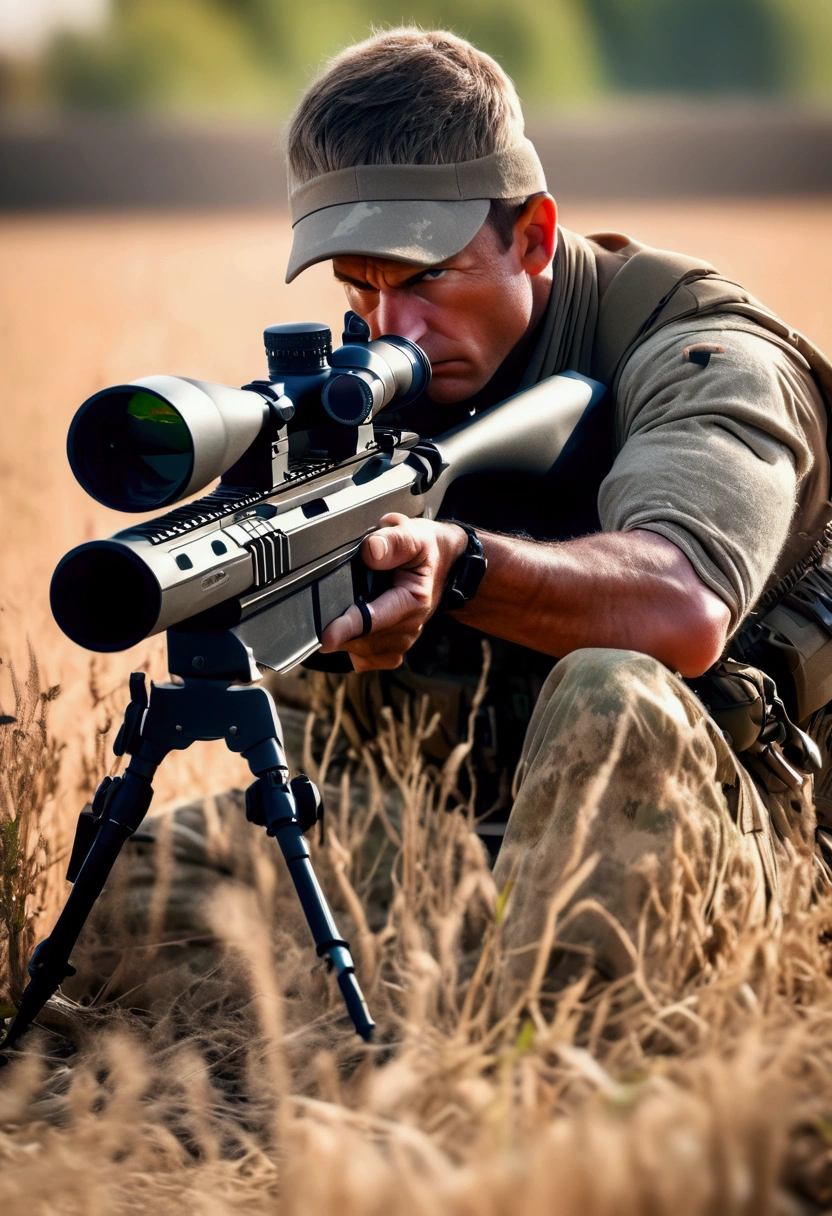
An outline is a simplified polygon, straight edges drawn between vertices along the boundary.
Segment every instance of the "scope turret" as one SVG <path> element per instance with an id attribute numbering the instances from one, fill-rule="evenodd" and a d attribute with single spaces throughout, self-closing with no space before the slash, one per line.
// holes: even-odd
<path id="1" fill-rule="evenodd" d="M 332 352 L 332 340 L 330 328 L 323 324 L 308 322 L 268 326 L 264 331 L 264 342 L 268 364 L 270 381 L 279 381 L 285 376 L 303 375 L 328 370 L 328 359 Z"/>

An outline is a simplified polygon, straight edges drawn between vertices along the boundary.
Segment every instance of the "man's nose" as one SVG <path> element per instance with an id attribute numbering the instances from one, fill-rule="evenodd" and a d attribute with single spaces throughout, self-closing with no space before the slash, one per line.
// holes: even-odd
<path id="1" fill-rule="evenodd" d="M 395 334 L 418 344 L 427 331 L 427 323 L 424 314 L 424 303 L 405 291 L 386 291 L 382 289 L 379 293 L 379 302 L 373 316 L 372 337 L 376 338 L 386 334 Z"/>

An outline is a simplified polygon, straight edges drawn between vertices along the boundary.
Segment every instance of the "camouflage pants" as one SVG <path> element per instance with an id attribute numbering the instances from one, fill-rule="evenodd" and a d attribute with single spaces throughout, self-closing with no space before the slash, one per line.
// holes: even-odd
<path id="1" fill-rule="evenodd" d="M 529 726 L 516 783 L 519 787 L 494 873 L 499 890 L 510 884 L 504 933 L 510 975 L 521 984 L 534 968 L 535 944 L 549 931 L 557 942 L 550 969 L 561 982 L 573 975 L 589 953 L 600 973 L 615 977 L 632 970 L 638 953 L 649 952 L 651 930 L 667 920 L 681 896 L 687 913 L 706 925 L 733 909 L 748 924 L 777 921 L 794 900 L 806 899 L 811 886 L 815 818 L 808 779 L 801 791 L 762 788 L 743 767 L 698 699 L 676 675 L 648 656 L 628 651 L 586 648 L 559 662 L 545 683 Z"/>
<path id="2" fill-rule="evenodd" d="M 538 943 L 555 924 L 549 978 L 559 987 L 590 961 L 602 975 L 617 977 L 632 970 L 639 955 L 649 970 L 651 951 L 669 920 L 702 931 L 727 915 L 741 918 L 743 924 L 776 924 L 790 907 L 808 899 L 812 881 L 815 816 L 809 780 L 801 791 L 761 787 L 739 761 L 691 689 L 658 661 L 631 651 L 586 648 L 559 662 L 546 680 L 529 725 L 516 781 L 516 796 L 494 874 L 498 891 L 509 891 L 503 926 L 508 988 L 523 984 L 534 967 Z M 138 923 L 156 920 L 159 936 L 185 940 L 188 956 L 197 942 L 211 939 L 205 900 L 231 873 L 247 884 L 254 872 L 246 852 L 261 835 L 244 822 L 239 792 L 203 806 L 191 806 L 149 821 L 141 839 L 126 850 L 133 864 L 123 874 L 122 905 Z M 303 716 L 296 712 L 295 746 L 298 750 Z M 267 855 L 282 866 L 273 847 Z"/>

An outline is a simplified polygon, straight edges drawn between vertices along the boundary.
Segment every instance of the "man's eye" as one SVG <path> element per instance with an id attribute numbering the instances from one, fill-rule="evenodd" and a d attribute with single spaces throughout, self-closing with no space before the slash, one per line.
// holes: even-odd
<path id="1" fill-rule="evenodd" d="M 447 269 L 443 268 L 439 268 L 426 271 L 422 279 L 432 281 L 440 278 L 447 273 Z"/>

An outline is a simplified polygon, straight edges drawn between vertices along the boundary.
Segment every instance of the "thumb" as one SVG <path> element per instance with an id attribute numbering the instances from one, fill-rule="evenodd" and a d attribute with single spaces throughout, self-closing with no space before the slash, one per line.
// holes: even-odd
<path id="1" fill-rule="evenodd" d="M 379 570 L 388 570 L 420 562 L 424 556 L 424 537 L 417 534 L 410 520 L 404 523 L 380 528 L 368 536 L 364 542 L 362 550 L 362 556 L 369 568 Z"/>

